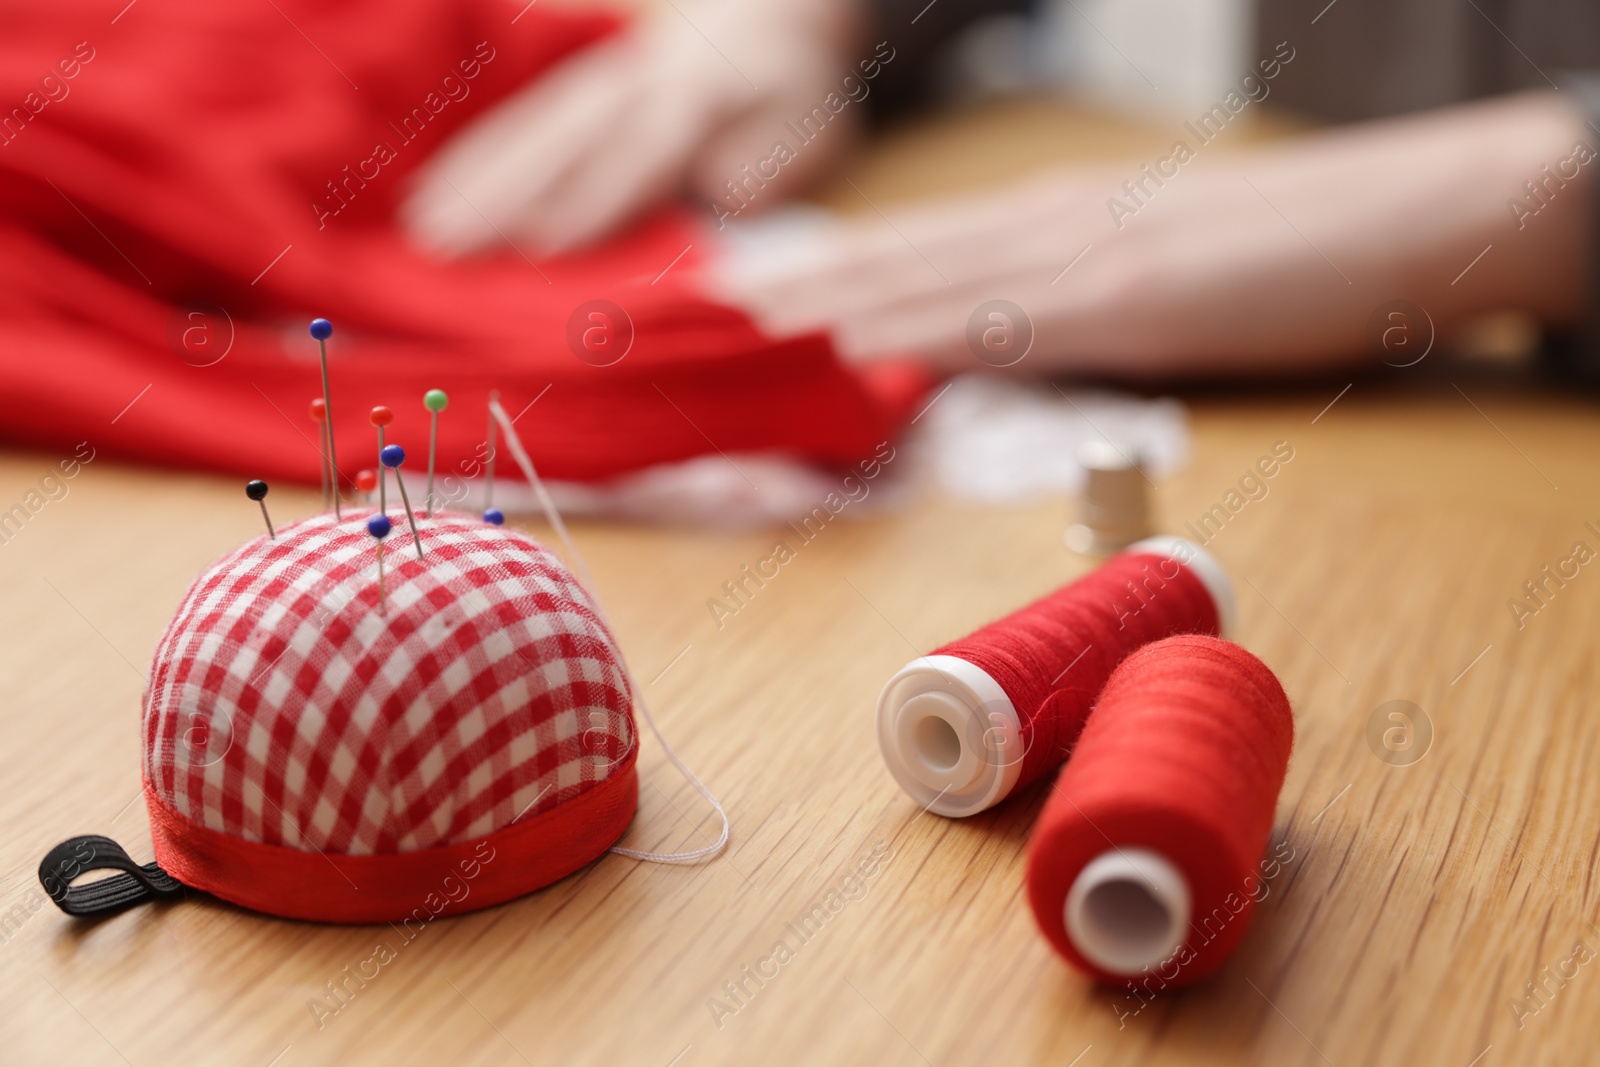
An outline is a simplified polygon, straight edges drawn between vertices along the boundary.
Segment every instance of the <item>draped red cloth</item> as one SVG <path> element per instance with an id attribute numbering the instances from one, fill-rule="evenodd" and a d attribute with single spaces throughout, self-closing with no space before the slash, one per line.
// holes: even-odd
<path id="1" fill-rule="evenodd" d="M 194 0 L 54 0 L 9 8 L 0 42 L 0 387 L 7 400 L 0 438 L 59 451 L 87 439 L 103 455 L 314 483 L 321 461 L 307 403 L 321 391 L 315 344 L 305 327 L 317 315 L 335 323 L 328 354 L 341 475 L 375 465 L 375 435 L 365 413 L 381 402 L 397 413 L 388 437 L 421 456 L 428 432 L 423 390 L 444 387 L 452 401 L 440 424 L 440 469 L 449 470 L 472 457 L 485 435 L 487 392 L 497 387 L 513 415 L 538 398 L 517 426 L 544 474 L 590 480 L 709 451 L 778 450 L 825 463 L 851 463 L 887 437 L 927 383 L 905 369 L 866 376 L 840 365 L 825 337 L 770 341 L 739 312 L 707 302 L 689 282 L 706 237 L 687 211 L 668 211 L 592 251 L 545 261 L 510 244 L 476 261 L 440 262 L 409 246 L 393 222 L 409 174 L 457 128 L 570 53 L 616 29 L 615 17 L 511 0 L 266 0 L 221 4 Z M 575 356 L 566 336 L 574 311 L 591 300 L 610 300 L 632 320 L 633 346 L 617 364 Z"/>

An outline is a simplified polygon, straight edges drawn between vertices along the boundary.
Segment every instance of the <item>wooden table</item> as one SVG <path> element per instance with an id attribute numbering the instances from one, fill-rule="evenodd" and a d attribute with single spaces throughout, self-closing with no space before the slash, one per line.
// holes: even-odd
<path id="1" fill-rule="evenodd" d="M 734 837 L 725 857 L 704 867 L 666 868 L 612 856 L 533 896 L 428 928 L 322 1024 L 307 1003 L 397 934 L 388 927 L 328 927 L 268 919 L 212 902 L 140 908 L 93 925 L 66 920 L 39 892 L 34 869 L 46 849 L 71 833 L 101 831 L 151 856 L 139 785 L 138 697 L 153 646 L 187 584 L 210 560 L 256 533 L 259 516 L 233 480 L 133 469 L 98 458 L 0 548 L 0 725 L 0 1061 L 24 1064 L 678 1064 L 761 1063 L 982 1064 L 1571 1064 L 1591 1060 L 1600 986 L 1596 864 L 1600 851 L 1596 633 L 1600 631 L 1600 567 L 1586 566 L 1519 627 L 1506 603 L 1580 541 L 1600 549 L 1600 425 L 1594 400 L 1432 360 L 1409 371 L 1260 392 L 1192 395 L 1194 462 L 1156 492 L 1160 524 L 1173 532 L 1211 507 L 1274 442 L 1289 441 L 1295 457 L 1211 543 L 1241 590 L 1238 638 L 1277 670 L 1295 705 L 1298 737 L 1274 835 L 1294 851 L 1232 963 L 1202 987 L 1163 995 L 1120 1023 L 1131 1002 L 1068 971 L 1037 933 L 1023 897 L 1023 858 L 1040 791 L 963 822 L 923 814 L 888 778 L 875 747 L 871 713 L 880 684 L 907 659 L 1075 576 L 1090 565 L 1062 547 L 1070 501 L 991 510 L 924 495 L 902 513 L 831 526 L 737 615 L 716 626 L 705 602 L 774 541 L 771 532 L 733 535 L 580 523 L 574 531 L 665 732 L 728 806 Z M 671 849 L 704 843 L 716 820 L 645 736 L 640 810 L 626 843 Z M 1432 749 L 1410 766 L 1384 762 L 1368 744 L 1369 719 L 1391 699 L 1414 701 L 1432 722 Z M 0 506 L 18 500 L 61 456 L 13 453 L 0 457 Z M 1576 942 L 1589 946 L 1566 985 L 1532 1002 L 1523 984 L 1571 959 Z M 842 888 L 845 903 L 803 944 L 787 925 Z M 793 954 L 762 987 L 744 978 L 783 939 Z M 273 492 L 280 522 L 315 509 L 314 493 Z M 859 885 L 847 876 L 874 855 L 874 875 Z"/>

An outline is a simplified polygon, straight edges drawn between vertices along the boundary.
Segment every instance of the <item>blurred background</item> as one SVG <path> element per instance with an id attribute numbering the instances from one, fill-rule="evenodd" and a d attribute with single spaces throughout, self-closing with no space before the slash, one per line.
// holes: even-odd
<path id="1" fill-rule="evenodd" d="M 370 438 L 367 409 L 390 403 L 401 441 L 434 429 L 408 395 L 446 387 L 456 407 L 439 427 L 438 454 L 474 496 L 487 397 L 498 389 L 519 412 L 553 389 L 525 432 L 570 507 L 631 516 L 779 515 L 815 488 L 805 473 L 848 466 L 913 425 L 948 388 L 999 427 L 1055 421 L 1046 437 L 1020 435 L 985 473 L 1057 466 L 1022 483 L 1076 488 L 1075 443 L 1119 437 L 1158 471 L 1181 461 L 1182 427 L 1127 400 L 1174 388 L 1276 388 L 1311 377 L 1406 370 L 1418 378 L 1463 355 L 1536 376 L 1592 377 L 1594 82 L 1600 23 L 1592 7 L 1544 0 L 1493 3 L 1104 0 L 662 1 L 627 9 L 496 0 L 280 6 L 221 13 L 191 0 L 78 1 L 14 9 L 15 32 L 0 49 L 0 91 L 15 102 L 0 125 L 0 240 L 7 248 L 4 387 L 22 402 L 4 432 L 17 444 L 71 450 L 93 429 L 102 455 L 312 484 L 324 460 L 305 407 L 320 385 L 305 321 L 328 317 L 329 410 L 336 440 Z M 794 477 L 765 497 L 717 456 L 763 457 Z M 974 419 L 940 415 L 932 452 L 973 452 Z M 658 504 L 683 482 L 711 495 L 669 514 Z M 335 474 L 342 493 L 372 460 L 365 444 Z M 1059 381 L 1123 389 L 1074 401 Z M 1166 428 L 1123 426 L 1129 409 Z"/>

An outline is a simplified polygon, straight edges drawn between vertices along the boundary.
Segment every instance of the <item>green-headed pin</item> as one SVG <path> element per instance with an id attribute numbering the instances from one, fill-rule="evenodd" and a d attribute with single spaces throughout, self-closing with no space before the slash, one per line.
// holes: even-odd
<path id="1" fill-rule="evenodd" d="M 439 413 L 447 408 L 449 399 L 446 393 L 439 389 L 431 389 L 426 392 L 423 399 L 424 406 L 431 414 L 431 424 L 425 508 L 425 517 L 431 518 L 434 495 L 434 476 L 436 459 L 438 424 Z"/>

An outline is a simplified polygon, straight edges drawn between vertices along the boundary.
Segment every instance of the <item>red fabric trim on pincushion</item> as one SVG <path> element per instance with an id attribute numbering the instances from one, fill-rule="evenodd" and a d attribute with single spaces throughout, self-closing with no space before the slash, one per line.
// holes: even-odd
<path id="1" fill-rule="evenodd" d="M 180 882 L 252 910 L 283 917 L 335 923 L 378 923 L 463 913 L 505 902 L 557 881 L 602 855 L 625 831 L 635 812 L 638 790 L 634 748 L 617 771 L 571 801 L 477 839 L 423 850 L 375 855 L 324 854 L 241 840 L 198 825 L 169 808 L 148 785 L 145 791 L 157 863 Z"/>

